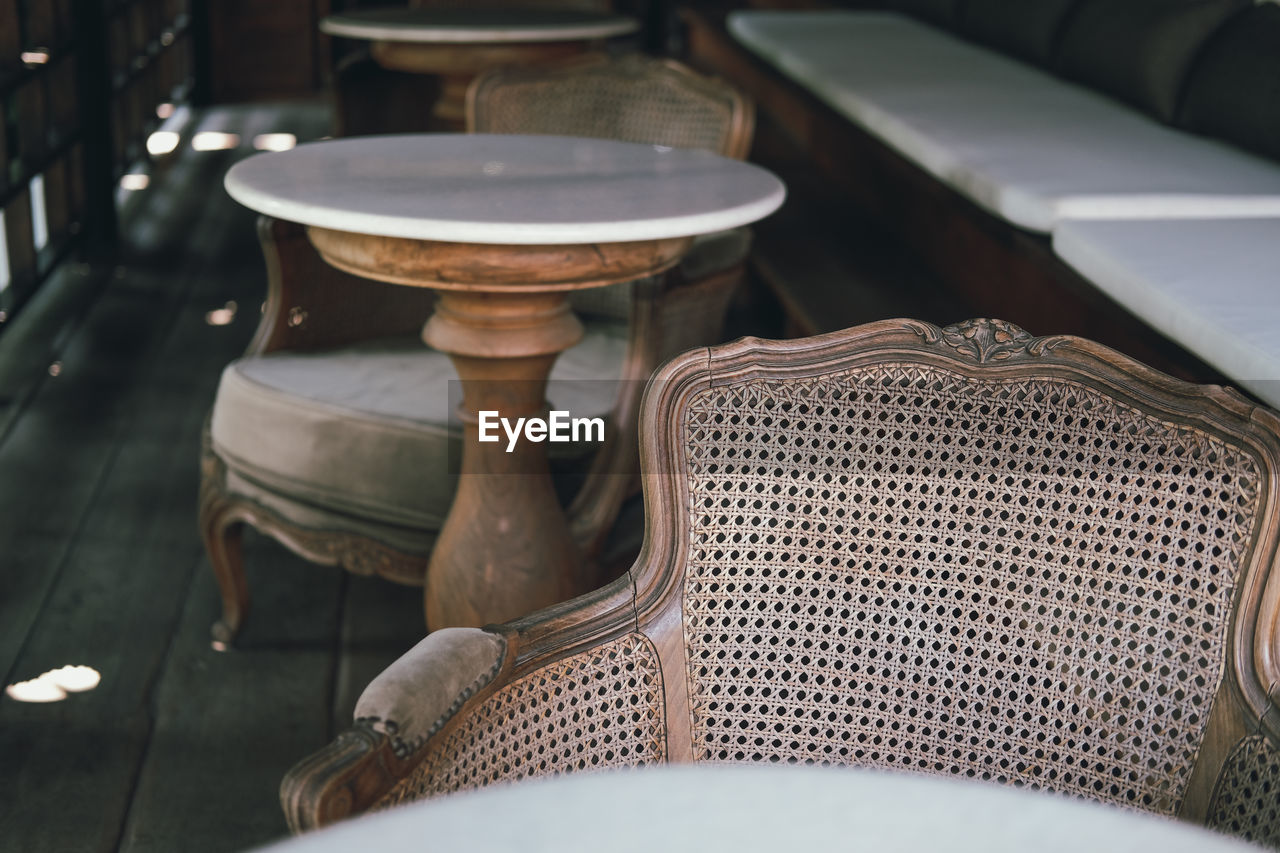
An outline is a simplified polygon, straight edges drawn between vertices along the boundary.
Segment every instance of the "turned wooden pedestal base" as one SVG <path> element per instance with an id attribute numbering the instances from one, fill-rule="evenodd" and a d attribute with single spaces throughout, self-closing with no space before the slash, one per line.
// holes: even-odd
<path id="1" fill-rule="evenodd" d="M 668 268 L 688 249 L 690 238 L 557 246 L 479 245 L 363 235 L 312 227 L 308 235 L 323 257 L 336 267 L 369 278 L 438 290 L 441 298 L 422 335 L 428 344 L 451 355 L 462 383 L 466 430 L 458 489 L 429 564 L 425 588 L 427 628 L 481 625 L 509 620 L 584 592 L 576 587 L 580 558 L 552 485 L 544 443 L 519 440 L 509 453 L 506 440 L 490 443 L 478 442 L 478 412 L 492 410 L 509 419 L 545 416 L 545 387 L 556 356 L 582 338 L 582 328 L 566 302 L 566 292 L 630 280 Z"/>

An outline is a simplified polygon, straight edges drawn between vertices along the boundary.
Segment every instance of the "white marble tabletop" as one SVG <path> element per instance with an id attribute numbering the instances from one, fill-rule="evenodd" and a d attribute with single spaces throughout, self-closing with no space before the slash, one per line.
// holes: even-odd
<path id="1" fill-rule="evenodd" d="M 578 41 L 608 38 L 637 32 L 640 24 L 634 18 L 603 12 L 555 9 L 428 9 L 389 8 L 361 10 L 325 17 L 320 24 L 321 31 L 331 35 L 364 40 L 435 43 L 488 43 Z"/>
<path id="2" fill-rule="evenodd" d="M 304 144 L 288 151 L 255 155 L 233 166 L 224 182 L 230 195 L 245 206 L 278 219 L 354 233 L 466 243 L 534 245 L 606 243 L 694 236 L 748 224 L 772 213 L 786 197 L 782 182 L 763 168 L 702 151 L 574 137 L 465 134 L 418 134 L 362 137 Z"/>
<path id="3" fill-rule="evenodd" d="M 1102 853 L 1106 851 L 1159 851 L 1163 853 L 1246 853 L 1259 848 L 1184 823 L 1046 793 L 963 780 L 832 767 L 691 765 L 604 774 L 586 773 L 497 787 L 421 802 L 345 822 L 270 848 L 275 853 L 318 853 L 367 849 L 390 853 L 425 850 L 626 853 L 729 851 L 736 853 L 779 853 L 783 851 L 893 851 L 897 853 Z"/>

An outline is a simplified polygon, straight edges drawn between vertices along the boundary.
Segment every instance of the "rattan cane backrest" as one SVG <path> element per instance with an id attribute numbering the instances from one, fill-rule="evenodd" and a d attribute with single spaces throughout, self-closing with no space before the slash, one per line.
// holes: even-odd
<path id="1" fill-rule="evenodd" d="M 595 55 L 556 65 L 499 68 L 479 76 L 469 87 L 466 112 L 468 131 L 482 133 L 512 133 L 590 137 L 674 147 L 696 148 L 738 158 L 746 157 L 754 127 L 754 111 L 750 101 L 729 84 L 703 76 L 675 61 L 632 54 L 617 58 Z M 627 319 L 630 308 L 630 283 L 603 288 L 575 291 L 570 302 L 580 314 Z"/>
<path id="2" fill-rule="evenodd" d="M 524 133 L 603 138 L 675 147 L 704 149 L 732 157 L 744 158 L 754 125 L 754 114 L 749 102 L 730 85 L 700 75 L 675 61 L 634 55 L 613 59 L 595 56 L 554 67 L 514 67 L 495 70 L 476 79 L 468 93 L 468 130 L 483 133 Z"/>
<path id="3" fill-rule="evenodd" d="M 1201 754 L 1211 728 L 1216 742 L 1241 716 L 1264 717 L 1271 678 L 1256 670 L 1275 643 L 1270 631 L 1253 635 L 1276 547 L 1276 420 L 1235 397 L 1178 383 L 1099 346 L 1071 338 L 1034 339 L 1010 325 L 981 320 L 943 330 L 921 323 L 895 321 L 790 344 L 744 341 L 668 368 L 652 391 L 644 422 L 671 430 L 671 444 L 658 434 L 649 463 L 650 526 L 671 527 L 671 539 L 658 533 L 637 573 L 641 629 L 648 623 L 663 653 L 668 708 L 688 706 L 686 733 L 673 724 L 672 757 L 687 749 L 692 760 L 840 763 L 1014 782 L 1174 815 L 1193 786 L 1200 818 L 1224 756 Z M 1248 821 L 1259 808 L 1238 785 L 1235 804 L 1219 795 L 1221 822 Z M 668 524 L 652 517 L 665 503 L 673 508 Z M 682 637 L 666 637 L 678 611 Z"/>

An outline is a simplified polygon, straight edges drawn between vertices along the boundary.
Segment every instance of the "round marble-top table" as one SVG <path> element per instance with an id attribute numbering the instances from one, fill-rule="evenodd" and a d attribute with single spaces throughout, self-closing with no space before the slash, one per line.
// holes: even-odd
<path id="1" fill-rule="evenodd" d="M 732 851 L 736 853 L 779 853 L 783 851 L 893 851 L 897 853 L 1107 853 L 1111 851 L 1159 851 L 1163 853 L 1245 853 L 1257 847 L 1183 823 L 1060 796 L 979 782 L 834 767 L 692 765 L 652 768 L 630 772 L 590 773 L 527 782 L 429 800 L 347 821 L 268 848 L 273 853 L 317 853 L 361 849 L 392 853 L 424 850 L 424 838 L 438 850 L 621 853 Z"/>
<path id="2" fill-rule="evenodd" d="M 470 82 L 480 72 L 503 65 L 519 65 L 558 60 L 584 52 L 603 39 L 634 33 L 640 26 L 634 18 L 604 12 L 531 8 L 519 9 L 449 9 L 395 8 L 359 10 L 323 18 L 319 28 L 326 34 L 371 42 L 370 55 L 380 66 L 392 70 L 440 76 L 442 89 L 432 108 L 437 130 L 461 130 L 465 113 L 465 93 Z"/>
<path id="3" fill-rule="evenodd" d="M 425 590 L 428 627 L 475 626 L 503 621 L 571 597 L 579 558 L 551 483 L 544 444 L 520 440 L 511 453 L 504 442 L 478 442 L 478 411 L 496 411 L 509 419 L 544 416 L 546 381 L 556 355 L 581 339 L 582 327 L 565 302 L 568 291 L 635 279 L 669 268 L 684 254 L 695 235 L 744 225 L 770 214 L 786 194 L 778 178 L 758 167 L 705 152 L 593 139 L 545 136 L 432 134 L 357 138 L 311 143 L 289 151 L 253 156 L 230 169 L 224 184 L 233 198 L 258 212 L 307 225 L 310 240 L 328 263 L 359 276 L 439 291 L 437 309 L 424 328 L 423 340 L 450 355 L 462 381 L 466 433 L 458 489 L 429 563 Z"/>

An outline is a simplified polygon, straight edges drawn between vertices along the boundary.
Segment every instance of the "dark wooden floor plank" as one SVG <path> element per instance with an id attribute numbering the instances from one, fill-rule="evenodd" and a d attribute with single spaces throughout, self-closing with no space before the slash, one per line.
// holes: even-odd
<path id="1" fill-rule="evenodd" d="M 328 739 L 344 577 L 340 571 L 306 564 L 277 545 L 250 534 L 246 538 L 246 559 L 253 604 L 235 652 L 213 652 L 208 632 L 221 607 L 207 559 L 201 561 L 157 695 L 154 728 L 123 838 L 124 851 L 237 850 L 283 835 L 285 829 L 275 790 L 287 767 Z M 255 328 L 265 288 L 265 273 L 255 237 L 254 215 L 227 200 L 218 187 L 219 218 L 206 226 L 209 238 L 187 248 L 181 260 L 197 269 L 186 279 L 187 301 L 174 321 L 174 332 L 147 385 L 134 398 L 137 408 L 175 421 L 168 427 L 148 426 L 149 440 L 126 443 L 120 454 L 132 454 L 137 483 L 146 486 L 141 470 L 152 459 L 160 476 L 149 498 L 132 497 L 133 507 L 121 512 L 122 518 L 160 506 L 167 521 L 156 524 L 152 536 L 195 535 L 198 439 L 223 366 L 241 352 Z M 233 127 L 215 121 L 212 126 L 250 137 L 255 133 L 289 128 L 275 111 L 254 110 Z M 230 301 L 238 303 L 235 321 L 229 326 L 209 326 L 204 315 Z M 303 112 L 296 128 L 303 138 L 323 131 L 314 109 Z M 160 446 L 168 428 L 180 432 L 181 454 L 166 457 Z M 172 412 L 174 395 L 186 400 L 181 414 Z M 128 502 L 131 485 L 121 484 L 120 500 Z"/>
<path id="2" fill-rule="evenodd" d="M 195 524 L 200 432 L 223 366 L 241 352 L 255 326 L 266 279 L 254 233 L 254 216 L 225 197 L 220 177 L 239 152 L 201 154 L 186 150 L 156 171 L 150 197 L 133 199 L 124 213 L 119 267 L 58 349 L 59 373 L 41 379 L 0 443 L 0 539 L 7 547 L 0 607 L 0 671 L 22 680 L 71 662 L 92 665 L 104 674 L 100 688 L 48 706 L 0 700 L 0 850 L 115 850 L 126 836 L 130 849 L 238 849 L 284 832 L 273 789 L 287 766 L 327 738 L 331 715 L 341 577 L 336 571 L 324 576 L 271 543 L 258 542 L 252 558 L 260 608 L 268 614 L 245 629 L 246 654 L 220 656 L 209 650 L 208 631 L 219 603 Z M 328 124 L 322 110 L 224 109 L 200 120 L 205 127 L 238 131 L 247 139 L 293 116 L 301 137 L 316 136 Z M 204 315 L 232 298 L 250 305 L 231 326 L 209 326 Z M 272 720 L 292 719 L 298 738 Z M 226 794 L 225 803 L 207 794 L 211 788 Z"/>
<path id="3" fill-rule="evenodd" d="M 156 697 L 155 726 L 120 849 L 129 853 L 155 853 L 241 850 L 287 834 L 277 795 L 278 782 L 291 765 L 328 739 L 342 574 L 304 563 L 274 544 L 251 537 L 247 554 L 255 603 L 234 652 L 212 651 L 208 631 L 220 608 L 208 562 L 202 560 Z"/>
<path id="4" fill-rule="evenodd" d="M 191 544 L 123 543 L 79 540 L 12 670 L 20 681 L 68 664 L 92 666 L 103 678 L 98 688 L 51 704 L 0 703 L 0 821 L 7 850 L 115 851 L 141 758 L 150 733 L 149 701 L 200 555 Z"/>

